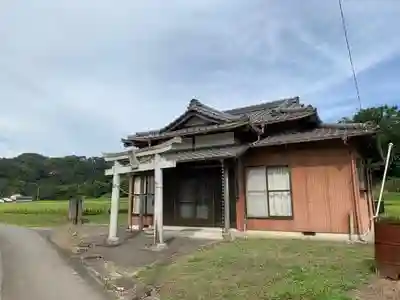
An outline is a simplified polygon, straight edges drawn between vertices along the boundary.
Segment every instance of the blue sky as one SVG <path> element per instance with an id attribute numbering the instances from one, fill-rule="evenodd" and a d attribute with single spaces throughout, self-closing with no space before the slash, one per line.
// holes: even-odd
<path id="1" fill-rule="evenodd" d="M 120 138 L 130 133 L 160 127 L 182 112 L 191 98 L 197 98 L 209 105 L 223 109 L 252 104 L 284 97 L 300 96 L 303 102 L 316 106 L 323 120 L 334 121 L 343 116 L 352 114 L 358 106 L 342 30 L 337 0 L 197 0 L 142 1 L 122 0 L 115 1 L 105 0 L 2 0 L 0 6 L 0 156 L 13 156 L 23 152 L 36 152 L 51 156 L 72 155 L 100 155 L 102 151 L 112 151 L 121 149 Z M 398 32 L 400 25 L 400 0 L 342 0 L 358 76 L 363 107 L 385 103 L 400 104 L 400 40 Z"/>

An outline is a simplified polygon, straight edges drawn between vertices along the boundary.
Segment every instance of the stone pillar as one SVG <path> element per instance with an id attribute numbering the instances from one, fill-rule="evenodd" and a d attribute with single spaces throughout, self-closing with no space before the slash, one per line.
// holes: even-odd
<path id="1" fill-rule="evenodd" d="M 155 187 L 155 203 L 154 207 L 155 227 L 155 231 L 156 241 L 157 247 L 165 247 L 164 239 L 163 234 L 163 174 L 161 166 L 161 159 L 159 154 L 155 154 L 155 169 L 154 173 Z"/>
<path id="2" fill-rule="evenodd" d="M 116 162 L 115 161 L 113 168 L 113 174 L 112 195 L 111 199 L 110 220 L 108 242 L 112 244 L 118 242 L 118 238 L 117 234 L 118 224 L 119 200 L 120 194 L 120 174 L 119 174 L 117 169 L 120 163 Z"/>

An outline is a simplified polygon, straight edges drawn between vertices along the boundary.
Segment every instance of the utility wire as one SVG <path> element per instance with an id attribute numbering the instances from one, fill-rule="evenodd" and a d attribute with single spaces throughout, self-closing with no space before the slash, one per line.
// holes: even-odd
<path id="1" fill-rule="evenodd" d="M 352 57 L 351 50 L 348 38 L 347 29 L 345 18 L 342 5 L 342 0 L 338 0 L 340 11 L 342 23 L 343 30 L 347 48 L 348 52 L 349 61 L 351 66 L 356 93 L 360 111 L 362 108 L 361 100 L 360 95 L 359 89 L 358 82 L 353 61 Z"/>

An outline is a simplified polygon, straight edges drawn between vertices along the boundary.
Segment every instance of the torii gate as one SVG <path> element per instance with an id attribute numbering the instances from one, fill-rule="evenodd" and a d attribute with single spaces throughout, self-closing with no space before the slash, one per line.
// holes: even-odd
<path id="1" fill-rule="evenodd" d="M 161 154 L 173 149 L 174 145 L 182 142 L 181 137 L 176 137 L 161 144 L 143 149 L 132 149 L 121 152 L 111 153 L 102 153 L 105 160 L 114 162 L 113 167 L 105 171 L 105 175 L 113 176 L 110 218 L 108 241 L 111 245 L 118 242 L 117 230 L 118 226 L 118 216 L 120 195 L 120 175 L 149 170 L 154 170 L 155 189 L 154 208 L 154 231 L 156 236 L 155 241 L 158 247 L 165 246 L 163 235 L 163 176 L 162 169 L 167 168 L 172 168 L 176 166 L 175 161 L 165 159 Z M 150 162 L 140 163 L 138 158 L 147 156 L 151 157 Z M 125 160 L 130 162 L 124 165 Z"/>

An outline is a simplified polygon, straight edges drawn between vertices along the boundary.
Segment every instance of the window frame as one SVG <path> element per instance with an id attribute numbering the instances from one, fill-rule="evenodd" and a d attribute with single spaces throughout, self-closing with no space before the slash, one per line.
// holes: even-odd
<path id="1" fill-rule="evenodd" d="M 133 192 L 133 196 L 135 200 L 137 196 L 138 198 L 141 203 L 142 204 L 139 204 L 140 209 L 142 212 L 143 216 L 154 216 L 154 196 L 155 191 L 151 194 L 148 190 L 149 182 L 149 178 L 153 178 L 153 188 L 155 189 L 154 175 L 149 173 L 144 173 L 140 174 L 134 175 L 135 178 L 140 178 L 139 187 L 139 192 L 135 192 L 135 183 L 134 181 Z M 137 212 L 135 211 L 136 207 L 134 205 L 132 212 L 132 214 L 136 216 L 140 215 L 141 211 Z M 150 212 L 148 209 L 149 204 L 147 203 L 152 200 L 153 212 Z M 153 197 L 148 197 L 151 196 Z"/>
<path id="2" fill-rule="evenodd" d="M 283 165 L 249 165 L 244 168 L 244 174 L 245 208 L 245 214 L 247 219 L 273 220 L 293 220 L 294 218 L 293 200 L 292 183 L 292 171 L 290 166 L 282 164 Z M 253 168 L 263 168 L 265 172 L 266 188 L 267 188 L 266 193 L 266 198 L 268 210 L 268 216 L 261 217 L 257 216 L 249 216 L 247 209 L 248 202 L 247 179 L 248 170 Z M 270 192 L 289 192 L 290 194 L 291 216 L 271 216 L 270 209 L 270 195 L 269 197 Z M 268 185 L 268 169 L 273 169 L 275 168 L 285 168 L 288 170 L 289 182 L 289 186 L 290 190 L 269 190 Z"/>

